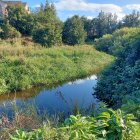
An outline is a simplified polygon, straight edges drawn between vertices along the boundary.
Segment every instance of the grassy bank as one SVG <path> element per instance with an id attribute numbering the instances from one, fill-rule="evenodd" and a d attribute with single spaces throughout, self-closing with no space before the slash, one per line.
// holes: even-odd
<path id="1" fill-rule="evenodd" d="M 31 43 L 27 44 L 22 42 L 22 44 L 18 41 L 14 41 L 12 45 L 11 43 L 0 42 L 0 94 L 13 91 L 22 90 L 38 85 L 52 85 L 67 81 L 97 73 L 102 70 L 105 66 L 112 62 L 113 58 L 113 57 L 103 53 L 97 51 L 89 45 L 79 46 L 69 47 L 71 46 L 65 46 L 49 48 L 43 48 L 37 45 Z"/>

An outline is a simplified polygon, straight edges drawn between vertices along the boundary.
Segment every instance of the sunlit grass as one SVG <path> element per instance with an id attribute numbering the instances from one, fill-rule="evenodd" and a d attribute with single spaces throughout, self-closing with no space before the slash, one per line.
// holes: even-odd
<path id="1" fill-rule="evenodd" d="M 57 46 L 50 48 L 44 48 L 38 45 L 29 43 L 30 44 L 23 45 L 23 43 L 16 41 L 12 44 L 1 41 L 0 46 L 0 93 L 3 93 L 13 91 L 22 90 L 38 85 L 44 85 L 48 86 L 60 83 L 78 78 L 84 77 L 92 74 L 96 74 L 102 70 L 102 69 L 113 61 L 113 57 L 104 53 L 99 52 L 95 50 L 92 46 L 87 45 L 79 46 L 73 46 L 75 47 L 69 46 Z"/>

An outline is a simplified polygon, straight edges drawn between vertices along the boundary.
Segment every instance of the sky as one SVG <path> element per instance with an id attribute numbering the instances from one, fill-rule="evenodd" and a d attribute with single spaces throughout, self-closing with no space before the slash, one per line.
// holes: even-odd
<path id="1" fill-rule="evenodd" d="M 64 21 L 69 17 L 70 17 L 76 14 L 81 16 L 85 16 L 90 19 L 96 17 L 101 10 L 107 13 L 109 12 L 114 13 L 118 15 L 118 19 L 122 19 L 125 15 L 131 13 L 133 10 L 140 11 L 140 0 L 49 0 L 49 2 L 51 2 L 55 4 L 57 11 L 57 13 L 60 19 Z M 28 5 L 32 8 L 38 7 L 40 4 L 41 3 L 45 3 L 45 0 L 23 0 L 23 1 L 28 3 Z"/>

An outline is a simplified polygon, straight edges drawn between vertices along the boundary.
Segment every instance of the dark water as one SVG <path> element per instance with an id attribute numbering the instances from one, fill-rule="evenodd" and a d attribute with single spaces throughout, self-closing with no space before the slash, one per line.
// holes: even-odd
<path id="1" fill-rule="evenodd" d="M 3 114 L 1 113 L 5 112 L 8 114 L 12 112 L 13 105 L 16 104 L 17 107 L 20 108 L 27 104 L 34 105 L 38 110 L 41 114 L 43 111 L 47 111 L 50 115 L 55 114 L 62 112 L 66 115 L 70 114 L 75 110 L 77 109 L 87 111 L 91 108 L 95 108 L 98 106 L 98 102 L 96 98 L 92 94 L 94 93 L 94 89 L 93 89 L 96 85 L 97 81 L 97 77 L 96 76 L 92 76 L 89 78 L 77 80 L 74 82 L 69 82 L 55 88 L 50 89 L 46 88 L 34 88 L 26 91 L 14 93 L 11 93 L 3 95 L 0 96 L 0 114 Z"/>

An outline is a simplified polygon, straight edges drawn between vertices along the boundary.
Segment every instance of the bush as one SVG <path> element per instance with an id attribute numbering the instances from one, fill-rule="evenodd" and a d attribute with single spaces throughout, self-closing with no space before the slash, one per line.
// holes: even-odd
<path id="1" fill-rule="evenodd" d="M 47 140 L 54 140 L 58 139 L 65 140 L 95 140 L 99 139 L 106 140 L 131 140 L 138 139 L 139 137 L 140 128 L 139 127 L 139 123 L 136 122 L 133 115 L 129 114 L 125 114 L 120 110 L 114 111 L 110 109 L 104 109 L 104 111 L 102 111 L 96 116 L 83 116 L 79 115 L 75 116 L 72 115 L 63 122 L 60 126 L 52 127 L 45 125 L 40 129 L 36 129 L 32 131 L 21 130 L 21 129 L 16 131 L 12 136 L 11 134 L 11 140 L 19 139 L 22 140 L 30 139 L 30 140 L 34 139 Z"/>
<path id="2" fill-rule="evenodd" d="M 94 43 L 97 50 L 102 51 L 108 53 L 110 53 L 110 48 L 112 44 L 112 35 L 108 34 L 104 35 L 103 37 L 99 39 L 95 39 L 95 43 Z"/>
<path id="3" fill-rule="evenodd" d="M 33 34 L 33 38 L 34 42 L 41 44 L 42 46 L 46 46 L 49 47 L 53 45 L 54 45 L 54 41 L 52 37 L 53 37 L 53 33 L 48 29 L 44 27 L 45 28 L 42 28 L 34 30 Z"/>
<path id="4" fill-rule="evenodd" d="M 10 39 L 17 38 L 21 37 L 21 35 L 15 28 L 8 24 L 4 24 L 1 28 L 2 29 L 0 35 L 1 38 L 4 39 Z"/>
<path id="5" fill-rule="evenodd" d="M 129 99 L 135 99 L 136 95 L 139 93 L 140 93 L 140 60 L 140 33 L 138 34 L 137 32 L 137 35 L 128 42 L 128 37 L 125 41 L 124 39 L 125 45 L 123 50 L 119 52 L 118 57 L 118 58 L 115 63 L 106 70 L 104 71 L 100 77 L 97 85 L 96 92 L 97 97 L 109 104 L 109 105 L 114 107 L 116 108 L 120 107 L 123 103 L 126 103 L 126 99 L 127 97 L 127 100 L 129 95 Z M 128 35 L 130 36 L 134 35 L 132 34 L 133 35 Z"/>
<path id="6" fill-rule="evenodd" d="M 41 44 L 43 46 L 50 47 L 54 45 L 61 45 L 62 41 L 61 32 L 61 26 L 57 28 L 57 25 L 55 24 L 51 24 L 50 26 L 46 26 L 40 27 L 38 29 L 36 28 L 33 32 L 32 37 L 34 42 Z"/>
<path id="7" fill-rule="evenodd" d="M 33 41 L 42 45 L 43 46 L 50 47 L 54 45 L 60 45 L 62 42 L 62 23 L 59 19 L 56 14 L 54 5 L 53 4 L 49 4 L 47 0 L 46 3 L 46 4 L 41 7 L 38 12 L 34 15 L 35 23 L 33 32 L 32 37 L 33 35 Z"/>
<path id="8" fill-rule="evenodd" d="M 140 33 L 140 28 L 122 28 L 122 29 L 115 31 L 112 35 L 110 34 L 105 35 L 101 38 L 95 40 L 94 44 L 97 50 L 106 52 L 107 53 L 112 54 L 116 56 L 117 56 L 119 52 L 121 52 L 122 49 L 128 46 L 126 45 L 130 43 L 129 42 L 131 43 Z"/>

